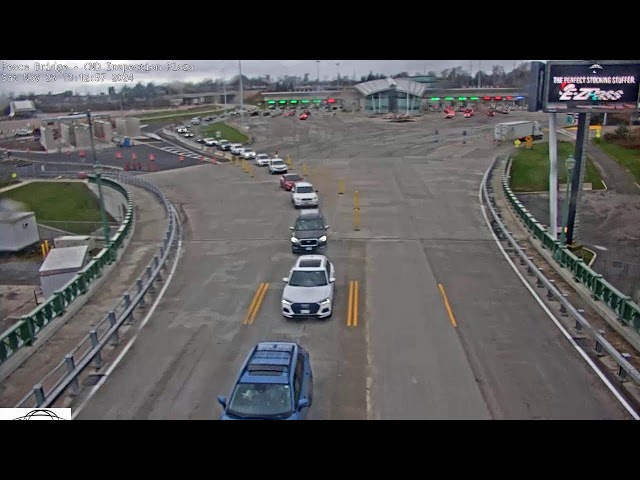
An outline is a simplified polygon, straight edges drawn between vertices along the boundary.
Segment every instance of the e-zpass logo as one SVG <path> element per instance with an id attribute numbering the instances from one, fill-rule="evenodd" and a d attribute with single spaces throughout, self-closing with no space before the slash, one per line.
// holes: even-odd
<path id="1" fill-rule="evenodd" d="M 612 90 L 606 91 L 596 87 L 582 87 L 578 89 L 574 83 L 566 83 L 561 86 L 559 100 L 564 101 L 578 101 L 583 100 L 606 101 L 610 101 L 619 100 L 625 92 L 622 90 Z"/>

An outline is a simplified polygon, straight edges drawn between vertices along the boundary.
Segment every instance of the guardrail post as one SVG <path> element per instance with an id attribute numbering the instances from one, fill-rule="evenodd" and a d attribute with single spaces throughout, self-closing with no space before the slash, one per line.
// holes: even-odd
<path id="1" fill-rule="evenodd" d="M 139 294 L 142 293 L 139 301 L 138 304 L 139 307 L 145 307 L 146 303 L 144 298 L 143 287 L 143 282 L 141 278 L 137 278 L 136 283 L 137 291 Z"/>
<path id="2" fill-rule="evenodd" d="M 531 263 L 527 265 L 527 272 L 529 275 L 533 275 L 533 273 L 534 273 L 532 268 Z M 533 257 L 528 257 L 529 261 L 532 262 L 534 261 Z"/>
<path id="3" fill-rule="evenodd" d="M 563 302 L 561 302 L 560 305 L 560 312 L 561 316 L 565 317 L 569 315 L 568 314 L 565 306 Z M 568 296 L 568 294 L 564 293 L 563 292 L 562 297 L 566 299 Z"/>
<path id="4" fill-rule="evenodd" d="M 550 301 L 555 299 L 554 295 L 552 292 L 551 288 L 548 287 L 547 290 L 547 299 L 550 300 Z M 553 285 L 556 282 L 552 279 L 547 280 Z"/>
<path id="5" fill-rule="evenodd" d="M 36 400 L 36 404 L 38 407 L 42 405 L 45 401 L 45 397 L 44 390 L 43 386 L 40 384 L 38 384 L 33 387 L 33 392 Z"/>
<path id="6" fill-rule="evenodd" d="M 123 295 L 124 309 L 124 311 L 127 311 L 131 305 L 131 297 L 129 293 L 127 293 Z M 125 323 L 128 325 L 132 323 L 132 319 L 133 317 L 130 313 L 125 320 Z"/>
<path id="7" fill-rule="evenodd" d="M 117 330 L 115 330 L 111 336 L 110 340 L 110 344 L 113 346 L 117 346 L 119 343 L 119 335 Z M 112 328 L 116 325 L 117 321 L 115 311 L 111 310 L 113 311 L 109 311 L 108 316 L 109 322 Z"/>
<path id="8" fill-rule="evenodd" d="M 65 363 L 67 370 L 68 375 L 71 375 L 75 369 L 75 362 L 72 354 L 67 354 L 65 357 Z M 71 395 L 74 396 L 79 393 L 80 387 L 77 377 L 72 379 L 70 385 Z"/>
<path id="9" fill-rule="evenodd" d="M 149 283 L 148 290 L 151 294 L 155 292 L 155 290 L 152 279 L 152 270 L 151 266 L 147 266 L 145 270 L 146 282 L 148 282 Z"/>
<path id="10" fill-rule="evenodd" d="M 597 338 L 596 341 L 594 350 L 595 354 L 599 357 L 601 357 L 605 355 L 604 349 L 602 345 Z M 599 330 L 598 333 L 601 334 L 605 334 L 604 330 Z"/>
<path id="11" fill-rule="evenodd" d="M 618 377 L 620 381 L 626 381 L 628 377 L 628 373 L 626 369 L 621 365 L 620 365 L 618 369 Z M 631 360 L 631 356 L 630 354 L 625 352 L 626 353 L 621 353 L 621 356 L 627 361 Z"/>
<path id="12" fill-rule="evenodd" d="M 96 348 L 98 346 L 99 342 L 96 330 L 91 330 L 90 333 L 90 338 L 92 346 L 92 348 Z M 102 367 L 103 363 L 103 362 L 100 351 L 99 353 L 98 351 L 93 360 L 95 368 L 98 369 Z"/>
<path id="13" fill-rule="evenodd" d="M 543 288 L 543 283 L 540 277 L 537 277 L 536 282 L 536 287 L 539 288 Z M 541 271 L 542 273 L 542 269 L 538 269 L 540 273 Z"/>

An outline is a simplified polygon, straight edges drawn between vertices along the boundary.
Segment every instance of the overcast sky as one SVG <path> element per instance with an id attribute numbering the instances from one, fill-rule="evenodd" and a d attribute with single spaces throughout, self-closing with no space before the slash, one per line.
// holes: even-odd
<path id="1" fill-rule="evenodd" d="M 106 91 L 109 86 L 115 86 L 118 90 L 122 85 L 153 82 L 159 84 L 174 81 L 196 82 L 208 78 L 231 78 L 239 73 L 239 60 L 72 60 L 0 60 L 0 93 L 46 93 L 50 91 L 54 93 L 71 90 L 81 93 Z M 319 68 L 321 80 L 335 79 L 338 72 L 343 76 L 351 77 L 355 74 L 356 80 L 370 72 L 387 74 L 393 74 L 406 71 L 410 74 L 423 73 L 430 71 L 440 72 L 444 69 L 460 66 L 475 73 L 481 67 L 483 71 L 490 72 L 493 65 L 501 65 L 508 71 L 513 69 L 514 65 L 531 60 L 334 60 L 321 60 L 319 64 L 314 60 L 242 60 L 242 73 L 246 76 L 251 77 L 269 74 L 273 78 L 286 75 L 303 75 L 307 72 L 312 80 L 317 77 Z M 136 71 L 126 71 L 126 81 L 112 78 L 114 74 L 123 73 L 113 69 L 113 65 L 121 66 L 126 64 L 141 64 L 153 67 L 158 66 L 160 70 Z M 43 70 L 35 71 L 36 62 L 42 65 L 50 64 L 64 65 L 68 66 L 67 75 L 59 72 L 55 78 L 47 75 L 56 72 Z M 102 82 L 82 82 L 77 80 L 78 74 L 95 73 L 107 74 Z M 39 75 L 38 79 L 31 77 L 31 81 L 25 81 L 24 73 Z M 177 64 L 169 67 L 168 62 Z M 133 82 L 129 81 L 133 75 Z"/>

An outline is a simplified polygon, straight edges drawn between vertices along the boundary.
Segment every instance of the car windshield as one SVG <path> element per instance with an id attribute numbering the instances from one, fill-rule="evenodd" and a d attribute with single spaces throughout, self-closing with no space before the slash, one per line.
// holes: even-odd
<path id="1" fill-rule="evenodd" d="M 290 286 L 303 287 L 311 287 L 326 286 L 327 284 L 326 272 L 323 270 L 297 270 L 292 273 L 289 283 Z"/>
<path id="2" fill-rule="evenodd" d="M 281 160 L 272 160 L 271 163 L 273 165 L 281 165 L 285 163 Z"/>
<path id="3" fill-rule="evenodd" d="M 264 154 L 258 154 L 257 157 L 261 159 L 265 159 L 268 158 L 268 155 Z"/>
<path id="4" fill-rule="evenodd" d="M 284 177 L 286 181 L 301 181 L 302 179 L 303 178 L 298 175 L 287 175 Z"/>
<path id="5" fill-rule="evenodd" d="M 313 193 L 314 191 L 313 187 L 307 186 L 298 186 L 296 189 L 296 193 Z"/>
<path id="6" fill-rule="evenodd" d="M 230 399 L 228 409 L 228 413 L 235 416 L 243 418 L 270 417 L 288 416 L 292 411 L 292 405 L 289 385 L 285 384 L 251 383 L 241 383 L 237 385 Z"/>
<path id="7" fill-rule="evenodd" d="M 296 222 L 295 230 L 299 231 L 316 230 L 320 230 L 324 229 L 324 223 L 322 219 L 318 218 L 301 218 Z"/>
<path id="8" fill-rule="evenodd" d="M 247 153 L 251 153 L 254 151 L 251 149 L 247 148 L 243 150 L 245 151 L 243 152 Z"/>

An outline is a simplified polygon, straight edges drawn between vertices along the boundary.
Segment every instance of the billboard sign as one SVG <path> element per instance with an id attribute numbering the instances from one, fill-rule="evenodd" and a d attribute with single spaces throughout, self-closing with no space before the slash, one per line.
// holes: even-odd
<path id="1" fill-rule="evenodd" d="M 549 61 L 546 66 L 546 75 L 543 111 L 548 112 L 563 112 L 568 113 L 622 111 L 636 111 L 640 109 L 639 97 L 640 93 L 640 61 Z"/>

